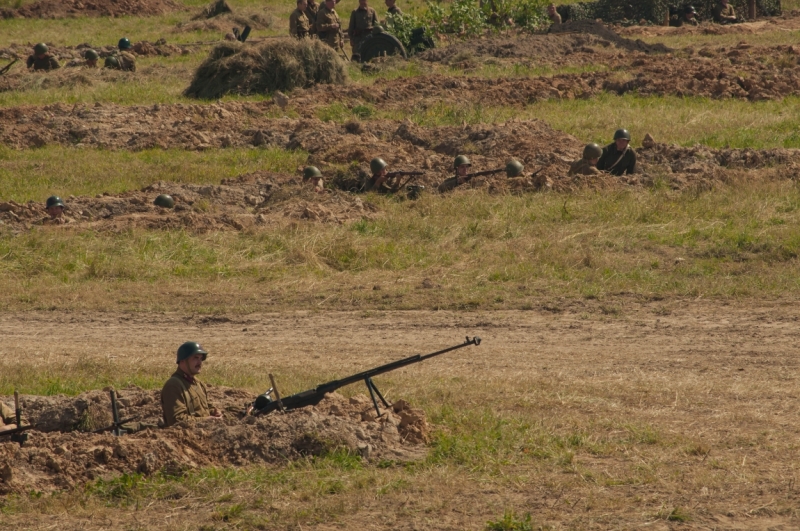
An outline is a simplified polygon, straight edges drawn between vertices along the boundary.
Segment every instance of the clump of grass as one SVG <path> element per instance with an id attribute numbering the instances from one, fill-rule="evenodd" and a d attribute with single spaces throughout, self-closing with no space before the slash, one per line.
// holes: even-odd
<path id="1" fill-rule="evenodd" d="M 278 90 L 289 91 L 298 87 L 307 87 L 317 84 L 343 84 L 347 78 L 347 72 L 343 61 L 332 48 L 317 40 L 286 40 L 271 41 L 258 47 L 246 46 L 236 43 L 223 43 L 214 48 L 204 63 L 197 69 L 194 78 L 184 94 L 191 97 L 206 99 L 216 99 L 230 93 L 243 95 L 271 93 Z"/>

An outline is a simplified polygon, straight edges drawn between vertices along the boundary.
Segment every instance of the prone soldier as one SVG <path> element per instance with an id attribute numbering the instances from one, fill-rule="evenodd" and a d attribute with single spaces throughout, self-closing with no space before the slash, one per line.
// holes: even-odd
<path id="1" fill-rule="evenodd" d="M 359 0 L 359 4 L 358 8 L 352 11 L 349 22 L 348 33 L 350 40 L 353 57 L 351 59 L 355 61 L 360 61 L 360 46 L 364 39 L 371 33 L 374 26 L 378 24 L 377 14 L 374 9 L 368 6 L 367 0 Z"/>
<path id="2" fill-rule="evenodd" d="M 128 51 L 132 48 L 131 42 L 128 38 L 122 37 L 118 43 L 118 53 L 115 54 L 106 58 L 104 66 L 107 68 L 118 69 L 118 70 L 136 72 L 136 60 L 134 55 Z"/>
<path id="3" fill-rule="evenodd" d="M 94 49 L 90 49 L 85 51 L 83 55 L 84 59 L 83 61 L 76 59 L 69 62 L 66 66 L 69 67 L 79 67 L 96 68 L 99 59 L 99 55 Z"/>
<path id="4" fill-rule="evenodd" d="M 620 176 L 624 174 L 633 174 L 637 172 L 636 164 L 637 160 L 636 153 L 629 145 L 631 138 L 630 133 L 625 129 L 618 129 L 614 134 L 614 142 L 603 148 L 603 152 L 597 164 L 597 169 L 610 173 L 616 176 Z"/>
<path id="5" fill-rule="evenodd" d="M 420 171 L 407 171 L 387 172 L 387 163 L 381 158 L 374 158 L 370 163 L 371 177 L 366 179 L 361 189 L 364 192 L 373 192 L 385 194 L 391 194 L 396 193 L 411 181 L 415 176 L 424 174 Z M 408 176 L 405 182 L 401 181 L 403 176 Z"/>
<path id="6" fill-rule="evenodd" d="M 297 0 L 297 6 L 290 16 L 289 32 L 291 36 L 300 39 L 310 38 L 311 25 L 310 21 L 306 13 L 308 6 L 307 0 Z"/>
<path id="7" fill-rule="evenodd" d="M 34 53 L 27 58 L 27 68 L 36 71 L 48 71 L 60 68 L 60 65 L 56 58 L 49 53 L 47 45 L 43 43 L 38 43 L 33 47 Z"/>
<path id="8" fill-rule="evenodd" d="M 568 175 L 595 175 L 601 173 L 596 167 L 600 157 L 602 156 L 603 152 L 602 148 L 597 143 L 589 143 L 584 148 L 582 158 L 571 163 Z"/>
<path id="9" fill-rule="evenodd" d="M 209 403 L 206 386 L 195 377 L 201 372 L 203 362 L 207 359 L 207 353 L 197 342 L 184 342 L 177 351 L 177 360 L 178 368 L 165 384 L 161 392 L 161 399 L 163 414 L 164 426 L 169 427 L 179 422 L 195 420 L 199 418 L 222 418 L 222 413 Z"/>

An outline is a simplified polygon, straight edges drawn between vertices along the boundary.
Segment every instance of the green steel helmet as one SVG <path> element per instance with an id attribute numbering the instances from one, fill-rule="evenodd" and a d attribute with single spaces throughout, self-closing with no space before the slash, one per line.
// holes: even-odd
<path id="1" fill-rule="evenodd" d="M 305 180 L 313 178 L 321 178 L 322 174 L 318 168 L 314 166 L 306 166 L 303 171 L 303 179 Z"/>
<path id="2" fill-rule="evenodd" d="M 39 55 L 44 54 L 48 52 L 48 48 L 46 44 L 42 43 L 38 43 L 33 47 L 35 54 Z"/>
<path id="3" fill-rule="evenodd" d="M 381 158 L 374 158 L 370 163 L 370 169 L 373 174 L 376 174 L 387 167 L 387 163 Z"/>
<path id="4" fill-rule="evenodd" d="M 628 130 L 626 129 L 617 129 L 619 130 L 615 131 L 613 139 L 616 140 L 621 139 L 625 139 L 629 141 L 631 140 L 631 136 Z"/>
<path id="5" fill-rule="evenodd" d="M 46 208 L 49 208 L 55 206 L 59 206 L 63 208 L 65 206 L 62 200 L 59 196 L 53 196 L 49 197 L 46 202 Z"/>
<path id="6" fill-rule="evenodd" d="M 175 203 L 173 198 L 169 195 L 165 194 L 161 194 L 155 199 L 154 204 L 157 206 L 164 208 L 173 208 Z"/>
<path id="7" fill-rule="evenodd" d="M 91 49 L 89 49 L 84 53 L 84 57 L 88 60 L 97 60 L 99 59 L 99 55 L 95 50 Z"/>
<path id="8" fill-rule="evenodd" d="M 601 158 L 602 154 L 602 148 L 598 144 L 594 143 L 590 143 L 585 146 L 583 152 L 583 158 L 588 160 Z"/>
<path id="9" fill-rule="evenodd" d="M 510 159 L 506 165 L 506 171 L 507 177 L 511 178 L 516 177 L 522 174 L 524 170 L 524 167 L 522 163 L 515 159 Z"/>
<path id="10" fill-rule="evenodd" d="M 471 163 L 468 157 L 464 155 L 459 155 L 455 158 L 454 163 L 454 168 L 458 168 L 459 166 L 464 165 L 471 166 Z"/>
<path id="11" fill-rule="evenodd" d="M 120 68 L 120 64 L 118 58 L 115 56 L 110 56 L 105 59 L 104 66 L 107 68 Z"/>
<path id="12" fill-rule="evenodd" d="M 181 363 L 179 362 L 187 359 L 195 354 L 202 354 L 202 360 L 205 361 L 207 357 L 207 352 L 203 349 L 199 343 L 190 341 L 182 344 L 179 348 L 177 352 L 177 359 L 176 363 Z"/>
<path id="13" fill-rule="evenodd" d="M 129 39 L 125 37 L 124 37 L 119 40 L 118 44 L 118 48 L 121 50 L 126 50 L 132 48 L 132 47 L 131 43 Z"/>

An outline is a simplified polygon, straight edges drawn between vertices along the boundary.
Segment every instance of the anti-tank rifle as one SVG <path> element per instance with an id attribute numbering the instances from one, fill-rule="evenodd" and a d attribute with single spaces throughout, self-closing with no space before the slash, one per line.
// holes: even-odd
<path id="1" fill-rule="evenodd" d="M 471 345 L 479 346 L 482 340 L 476 336 L 471 339 L 467 337 L 465 342 L 439 351 L 424 355 L 416 355 L 377 367 L 340 379 L 321 384 L 313 389 L 308 390 L 276 400 L 272 399 L 271 394 L 275 388 L 274 383 L 272 389 L 257 397 L 253 404 L 252 415 L 266 414 L 276 410 L 290 410 L 318 404 L 326 394 L 353 383 L 364 381 L 368 389 L 377 414 L 381 415 L 377 400 L 378 398 L 387 409 L 391 406 L 377 388 L 372 380 L 373 377 L 447 353 Z"/>

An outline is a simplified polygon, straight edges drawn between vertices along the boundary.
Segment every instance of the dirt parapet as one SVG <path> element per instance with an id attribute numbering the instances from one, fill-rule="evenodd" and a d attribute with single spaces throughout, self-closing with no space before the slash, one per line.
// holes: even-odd
<path id="1" fill-rule="evenodd" d="M 0 18 L 28 18 L 55 19 L 82 16 L 103 17 L 114 17 L 130 15 L 135 16 L 149 16 L 160 15 L 181 9 L 181 4 L 172 0 L 93 0 L 89 1 L 79 0 L 41 0 L 16 8 L 0 8 Z"/>
<path id="2" fill-rule="evenodd" d="M 152 474 L 162 470 L 174 474 L 200 467 L 239 466 L 263 463 L 282 463 L 312 455 L 323 455 L 341 449 L 349 451 L 368 461 L 383 460 L 408 461 L 424 457 L 430 429 L 424 412 L 401 400 L 397 401 L 390 411 L 378 418 L 368 397 L 360 394 L 348 399 L 336 393 L 329 394 L 317 405 L 291 411 L 281 415 L 275 413 L 261 417 L 244 417 L 239 413 L 255 396 L 242 390 L 209 386 L 210 401 L 225 412 L 225 419 L 204 419 L 167 428 L 147 428 L 139 432 L 118 437 L 108 433 L 94 434 L 81 431 L 81 419 L 87 418 L 92 410 L 108 411 L 107 418 L 98 419 L 110 422 L 110 401 L 106 392 L 94 391 L 74 397 L 23 397 L 26 414 L 34 424 L 47 431 L 33 430 L 23 446 L 0 438 L 0 495 L 16 492 L 47 492 L 71 488 L 99 478 L 110 479 L 124 473 Z M 130 388 L 119 392 L 120 416 L 138 416 L 140 421 L 155 425 L 161 415 L 159 392 Z"/>

